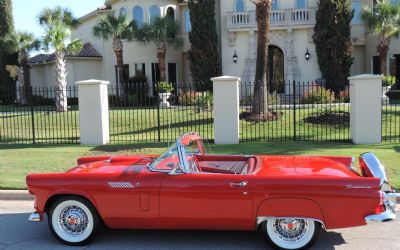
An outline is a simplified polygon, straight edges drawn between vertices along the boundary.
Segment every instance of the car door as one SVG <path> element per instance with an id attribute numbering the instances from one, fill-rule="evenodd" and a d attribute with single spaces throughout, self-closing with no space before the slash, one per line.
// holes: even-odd
<path id="1" fill-rule="evenodd" d="M 160 224 L 162 228 L 187 229 L 225 229 L 250 230 L 254 228 L 254 221 L 252 218 L 252 200 L 247 179 L 245 175 L 198 173 L 200 174 L 191 174 L 169 175 L 163 179 L 160 191 Z"/>

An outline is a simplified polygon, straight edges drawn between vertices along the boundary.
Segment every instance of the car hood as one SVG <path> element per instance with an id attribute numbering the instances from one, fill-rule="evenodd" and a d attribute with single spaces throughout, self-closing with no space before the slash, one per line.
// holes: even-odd
<path id="1" fill-rule="evenodd" d="M 130 173 L 134 172 L 136 173 L 145 170 L 148 163 L 151 162 L 154 156 L 142 155 L 144 156 L 107 156 L 85 157 L 79 158 L 77 161 L 79 165 L 67 171 L 69 173 Z"/>
<path id="2" fill-rule="evenodd" d="M 258 173 L 260 175 L 276 176 L 287 175 L 323 176 L 352 177 L 359 176 L 358 173 L 353 170 L 353 158 L 351 157 L 316 156 L 260 156 L 262 165 Z"/>

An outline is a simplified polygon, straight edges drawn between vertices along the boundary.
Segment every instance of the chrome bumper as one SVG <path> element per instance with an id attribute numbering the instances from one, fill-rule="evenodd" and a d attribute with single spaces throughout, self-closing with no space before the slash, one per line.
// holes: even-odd
<path id="1" fill-rule="evenodd" d="M 40 222 L 41 220 L 41 215 L 38 213 L 35 212 L 31 214 L 30 215 L 28 220 L 32 222 Z"/>
<path id="2" fill-rule="evenodd" d="M 370 215 L 365 217 L 365 221 L 375 221 L 384 222 L 394 220 L 396 217 L 396 211 L 395 209 L 397 197 L 400 197 L 400 193 L 386 193 L 381 191 L 381 195 L 382 195 L 384 199 L 384 203 L 386 210 L 383 212 L 379 214 Z"/>

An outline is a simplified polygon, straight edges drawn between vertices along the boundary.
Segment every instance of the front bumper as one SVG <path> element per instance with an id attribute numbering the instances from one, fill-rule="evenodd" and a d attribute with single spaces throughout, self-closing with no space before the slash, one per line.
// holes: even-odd
<path id="1" fill-rule="evenodd" d="M 31 214 L 30 215 L 28 220 L 32 222 L 38 222 L 42 221 L 42 218 L 40 213 L 35 212 Z"/>
<path id="2" fill-rule="evenodd" d="M 370 215 L 365 217 L 365 221 L 369 222 L 370 221 L 375 221 L 384 222 L 394 220 L 396 217 L 396 201 L 399 196 L 400 198 L 400 193 L 391 193 L 393 192 L 387 193 L 381 191 L 381 194 L 383 197 L 385 207 L 385 211 L 379 214 Z"/>

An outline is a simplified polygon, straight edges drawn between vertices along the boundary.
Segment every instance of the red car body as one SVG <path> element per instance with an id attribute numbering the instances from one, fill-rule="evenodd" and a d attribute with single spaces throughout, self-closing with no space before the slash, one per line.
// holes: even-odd
<path id="1" fill-rule="evenodd" d="M 186 147 L 192 141 L 198 142 L 197 153 L 183 156 L 193 159 L 198 170 L 194 172 L 174 171 L 181 164 L 182 158 L 172 156 L 160 159 L 155 169 L 150 164 L 158 157 L 153 155 L 119 156 L 99 156 L 79 158 L 77 166 L 64 173 L 32 174 L 26 177 L 29 191 L 35 196 L 35 209 L 40 221 L 56 199 L 65 195 L 75 195 L 87 199 L 96 209 L 99 215 L 106 225 L 111 228 L 178 229 L 191 229 L 256 230 L 261 223 L 269 218 L 309 218 L 319 222 L 327 229 L 351 227 L 365 225 L 368 217 L 372 220 L 387 220 L 395 217 L 381 217 L 388 208 L 384 198 L 382 177 L 374 176 L 373 169 L 361 166 L 364 176 L 353 169 L 353 157 L 260 155 L 255 156 L 215 155 L 206 155 L 199 137 L 192 133 L 182 137 L 177 141 Z M 365 161 L 362 157 L 360 163 L 366 165 Z M 390 187 L 385 193 L 393 193 Z"/>

